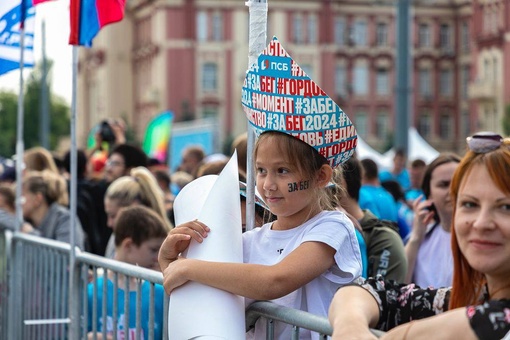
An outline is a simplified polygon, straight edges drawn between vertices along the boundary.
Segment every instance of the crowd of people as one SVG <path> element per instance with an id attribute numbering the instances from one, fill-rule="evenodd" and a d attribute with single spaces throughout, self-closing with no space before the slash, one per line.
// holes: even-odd
<path id="1" fill-rule="evenodd" d="M 256 228 L 243 232 L 244 263 L 221 263 L 187 259 L 181 256 L 192 240 L 202 243 L 211 230 L 198 219 L 174 226 L 173 201 L 179 191 L 197 177 L 220 173 L 229 160 L 227 155 L 207 156 L 201 147 L 191 146 L 184 150 L 179 168 L 174 171 L 147 156 L 139 146 L 126 143 L 121 125 L 112 124 L 113 139 L 105 142 L 98 131 L 95 149 L 77 152 L 77 219 L 74 244 L 84 251 L 163 272 L 164 288 L 168 294 L 190 280 L 246 297 L 246 305 L 255 300 L 267 300 L 329 318 L 334 330 L 333 339 L 373 339 L 370 327 L 388 331 L 384 337 L 390 339 L 417 339 L 439 333 L 469 339 L 500 339 L 510 330 L 510 223 L 510 141 L 496 134 L 480 133 L 468 138 L 468 150 L 463 157 L 452 153 L 441 153 L 430 165 L 420 160 L 407 160 L 404 152 L 397 150 L 392 169 L 379 169 L 374 161 L 352 157 L 335 168 L 312 147 L 287 134 L 276 131 L 265 132 L 258 137 L 253 153 L 256 182 Z M 70 154 L 59 158 L 43 148 L 35 147 L 24 152 L 22 179 L 4 168 L 0 176 L 0 229 L 16 229 L 14 182 L 21 181 L 23 221 L 20 231 L 70 243 L 71 228 L 69 202 Z M 234 139 L 231 150 L 237 150 L 239 164 L 240 198 L 244 226 L 246 166 L 247 134 Z M 247 337 L 255 339 L 265 338 L 265 321 L 259 321 Z M 163 287 L 158 286 L 155 293 L 157 297 L 157 322 L 162 323 Z M 276 322 L 275 338 L 289 339 L 290 326 Z M 300 337 L 316 339 L 319 335 L 302 329 Z M 98 154 L 106 154 L 102 162 Z"/>

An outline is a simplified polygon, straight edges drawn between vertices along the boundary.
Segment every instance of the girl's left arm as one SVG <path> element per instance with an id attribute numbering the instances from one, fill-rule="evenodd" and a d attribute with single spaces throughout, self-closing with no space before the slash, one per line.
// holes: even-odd
<path id="1" fill-rule="evenodd" d="M 185 259 L 181 258 L 169 264 L 163 272 L 165 289 L 168 294 L 176 288 L 189 281 L 194 281 L 242 296 L 257 300 L 272 300 L 286 295 L 311 281 L 323 273 L 334 264 L 334 257 L 336 250 L 324 243 L 309 241 L 300 245 L 280 262 L 274 265 L 264 265 L 244 263 L 233 263 L 211 262 L 192 259 Z"/>

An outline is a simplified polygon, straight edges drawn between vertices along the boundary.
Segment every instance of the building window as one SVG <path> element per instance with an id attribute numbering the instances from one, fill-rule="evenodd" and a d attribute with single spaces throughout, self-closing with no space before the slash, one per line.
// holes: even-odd
<path id="1" fill-rule="evenodd" d="M 216 91 L 217 89 L 217 65 L 214 63 L 207 63 L 203 65 L 202 76 L 202 89 L 204 92 L 211 91 Z"/>
<path id="2" fill-rule="evenodd" d="M 317 41 L 317 19 L 316 15 L 312 15 L 314 14 L 308 16 L 308 20 L 307 24 L 308 28 L 307 31 L 307 35 L 308 43 L 311 44 L 315 44 Z"/>
<path id="3" fill-rule="evenodd" d="M 368 69 L 367 65 L 357 65 L 354 67 L 353 76 L 353 91 L 355 95 L 364 95 L 368 94 L 368 82 L 369 78 Z"/>
<path id="4" fill-rule="evenodd" d="M 222 14 L 219 12 L 215 12 L 212 16 L 212 40 L 217 41 L 221 41 L 223 38 L 223 25 Z"/>
<path id="5" fill-rule="evenodd" d="M 201 42 L 208 40 L 207 39 L 207 13 L 204 11 L 201 11 L 197 12 L 196 20 L 197 28 L 196 26 L 197 34 L 197 40 Z"/>
<path id="6" fill-rule="evenodd" d="M 451 69 L 444 69 L 440 71 L 440 78 L 439 89 L 441 94 L 445 96 L 451 96 L 453 91 L 452 92 L 453 86 L 453 79 L 452 74 L 453 74 Z"/>
<path id="7" fill-rule="evenodd" d="M 390 94 L 389 74 L 388 70 L 384 69 L 379 69 L 376 74 L 376 94 L 385 96 Z"/>
<path id="8" fill-rule="evenodd" d="M 432 95 L 431 82 L 431 74 L 430 69 L 426 68 L 424 68 L 419 70 L 418 79 L 419 77 L 419 92 L 422 97 L 427 98 L 431 97 Z"/>
<path id="9" fill-rule="evenodd" d="M 463 65 L 461 69 L 461 78 L 460 83 L 461 81 L 461 98 L 465 100 L 468 99 L 468 88 L 470 76 L 470 66 L 468 65 Z"/>
<path id="10" fill-rule="evenodd" d="M 461 47 L 463 52 L 468 53 L 470 50 L 470 39 L 469 26 L 467 22 L 463 22 L 461 28 Z"/>
<path id="11" fill-rule="evenodd" d="M 421 136 L 425 138 L 427 138 L 431 136 L 431 118 L 429 113 L 428 112 L 424 112 L 420 115 L 418 123 L 418 131 Z"/>
<path id="12" fill-rule="evenodd" d="M 335 69 L 335 91 L 336 95 L 344 96 L 347 94 L 346 87 L 346 70 L 345 66 L 341 65 L 337 65 Z"/>
<path id="13" fill-rule="evenodd" d="M 314 79 L 313 74 L 313 66 L 309 64 L 302 64 L 300 66 L 306 75 L 307 75 L 312 79 Z"/>
<path id="14" fill-rule="evenodd" d="M 450 115 L 446 114 L 442 114 L 440 118 L 440 127 L 439 134 L 441 139 L 447 140 L 451 139 L 452 133 L 452 120 Z"/>
<path id="15" fill-rule="evenodd" d="M 346 23 L 345 19 L 340 17 L 336 17 L 334 23 L 334 34 L 335 44 L 341 46 L 345 45 L 346 29 Z"/>
<path id="16" fill-rule="evenodd" d="M 431 41 L 430 28 L 428 24 L 420 24 L 419 27 L 419 34 L 418 38 L 419 42 L 419 47 L 430 47 L 431 45 Z"/>
<path id="17" fill-rule="evenodd" d="M 218 107 L 216 106 L 207 105 L 203 107 L 203 118 L 216 118 L 218 115 Z"/>
<path id="18" fill-rule="evenodd" d="M 293 31 L 294 43 L 300 44 L 304 42 L 303 35 L 303 19 L 302 15 L 296 13 L 293 17 Z"/>
<path id="19" fill-rule="evenodd" d="M 388 34 L 388 25 L 385 23 L 378 23 L 376 29 L 376 45 L 379 46 L 387 46 L 388 44 L 387 40 Z"/>
<path id="20" fill-rule="evenodd" d="M 362 111 L 357 111 L 355 117 L 355 124 L 356 130 L 359 136 L 366 139 L 368 130 L 367 125 L 367 116 L 366 112 Z"/>
<path id="21" fill-rule="evenodd" d="M 451 45 L 450 36 L 451 32 L 450 25 L 446 24 L 441 24 L 440 29 L 440 41 L 439 41 L 441 49 L 449 51 L 451 49 Z"/>
<path id="22" fill-rule="evenodd" d="M 377 138 L 381 140 L 385 140 L 387 138 L 388 134 L 389 120 L 389 116 L 387 112 L 383 111 L 382 112 L 378 112 L 376 119 L 376 130 Z"/>
<path id="23" fill-rule="evenodd" d="M 367 24 L 365 20 L 356 20 L 354 24 L 353 37 L 352 36 L 353 40 L 355 46 L 366 46 L 367 34 Z"/>

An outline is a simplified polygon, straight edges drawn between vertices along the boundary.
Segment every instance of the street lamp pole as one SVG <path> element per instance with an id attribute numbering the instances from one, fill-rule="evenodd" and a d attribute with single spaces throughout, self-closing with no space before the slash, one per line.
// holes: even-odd
<path id="1" fill-rule="evenodd" d="M 404 151 L 407 156 L 408 153 L 408 137 L 411 113 L 411 96 L 412 90 L 410 86 L 411 72 L 410 39 L 410 0 L 398 0 L 397 7 L 397 73 L 396 96 L 395 134 L 394 141 L 394 145 L 396 149 L 400 149 Z"/>

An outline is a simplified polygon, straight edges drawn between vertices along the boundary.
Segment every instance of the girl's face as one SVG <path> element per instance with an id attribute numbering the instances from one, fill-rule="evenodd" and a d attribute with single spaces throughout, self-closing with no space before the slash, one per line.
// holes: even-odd
<path id="1" fill-rule="evenodd" d="M 468 262 L 473 268 L 492 277 L 500 277 L 507 281 L 510 273 L 510 195 L 501 191 L 492 180 L 485 166 L 481 165 L 475 165 L 467 177 L 462 180 L 456 204 L 455 223 L 455 231 L 460 249 Z"/>
<path id="2" fill-rule="evenodd" d="M 296 168 L 290 165 L 282 155 L 280 150 L 271 143 L 275 139 L 269 138 L 259 142 L 255 163 L 257 171 L 256 181 L 257 189 L 270 209 L 272 213 L 278 217 L 278 224 L 279 228 L 295 227 L 304 222 L 310 215 L 314 213 L 313 206 L 318 206 L 314 194 L 314 183 L 312 178 L 303 178 Z"/>
<path id="3" fill-rule="evenodd" d="M 430 186 L 430 193 L 429 198 L 434 204 L 440 216 L 442 215 L 449 214 L 451 217 L 453 207 L 449 191 L 450 185 L 451 180 L 454 172 L 458 165 L 458 163 L 454 162 L 450 162 L 441 165 L 434 169 L 431 175 Z"/>

